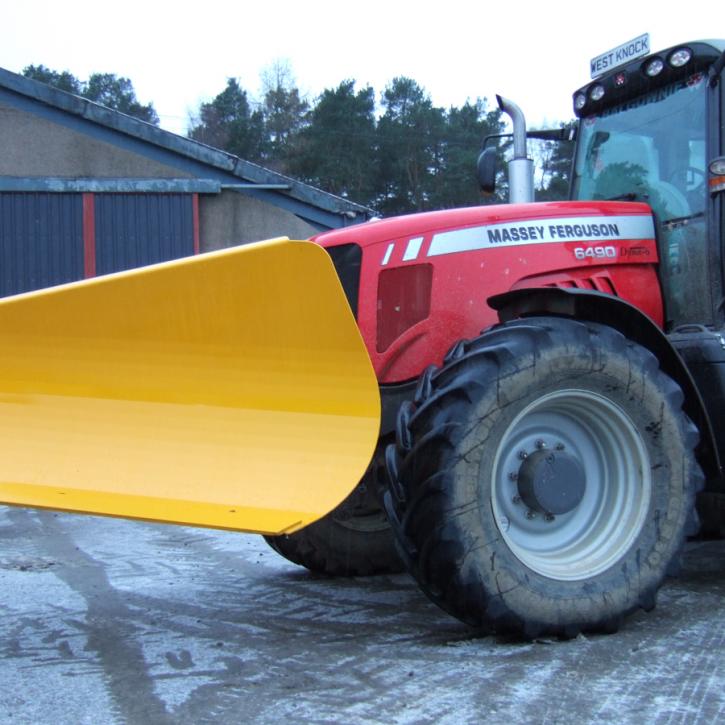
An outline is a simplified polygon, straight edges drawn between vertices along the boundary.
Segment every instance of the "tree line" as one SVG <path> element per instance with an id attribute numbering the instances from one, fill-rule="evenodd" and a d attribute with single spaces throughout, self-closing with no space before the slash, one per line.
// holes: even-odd
<path id="1" fill-rule="evenodd" d="M 233 78 L 228 79 L 224 88 L 210 101 L 201 103 L 188 122 L 187 136 L 371 208 L 384 215 L 505 201 L 504 176 L 496 194 L 485 198 L 479 192 L 475 177 L 476 162 L 484 138 L 503 133 L 504 126 L 499 109 L 490 109 L 485 98 L 467 102 L 459 107 L 442 108 L 434 105 L 428 93 L 414 79 L 402 76 L 394 78 L 378 97 L 372 86 L 357 87 L 355 80 L 343 80 L 337 87 L 325 89 L 312 103 L 304 97 L 296 85 L 288 65 L 277 63 L 263 73 L 261 98 L 257 101 Z M 22 70 L 25 76 L 97 102 L 158 126 L 160 120 L 152 103 L 140 104 L 129 79 L 106 73 L 95 73 L 83 82 L 68 71 L 57 72 L 41 65 L 31 65 Z M 538 142 L 535 154 L 538 163 L 537 196 L 540 200 L 566 197 L 572 146 Z M 509 143 L 503 138 L 498 145 L 502 162 Z"/>

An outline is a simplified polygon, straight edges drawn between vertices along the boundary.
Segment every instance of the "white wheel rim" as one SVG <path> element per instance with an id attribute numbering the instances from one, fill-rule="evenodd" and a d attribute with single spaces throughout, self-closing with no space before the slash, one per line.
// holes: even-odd
<path id="1" fill-rule="evenodd" d="M 502 438 L 494 461 L 491 494 L 491 504 L 496 523 L 507 546 L 522 563 L 539 574 L 557 580 L 581 580 L 595 576 L 611 567 L 624 556 L 640 533 L 648 512 L 652 493 L 650 462 L 646 447 L 634 423 L 624 410 L 607 398 L 585 390 L 567 389 L 548 394 L 526 407 L 509 426 Z M 583 466 L 586 484 L 582 501 L 570 512 L 555 516 L 530 509 L 519 498 L 516 477 L 524 455 L 542 448 L 565 451 Z"/>

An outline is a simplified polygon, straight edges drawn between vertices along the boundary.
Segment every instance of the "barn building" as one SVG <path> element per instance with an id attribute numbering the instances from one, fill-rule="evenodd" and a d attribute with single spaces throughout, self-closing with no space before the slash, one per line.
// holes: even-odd
<path id="1" fill-rule="evenodd" d="M 373 211 L 209 146 L 177 135 L 69 93 L 0 69 L 0 296 L 7 295 L 271 237 L 306 238 L 317 232 L 366 221 Z"/>

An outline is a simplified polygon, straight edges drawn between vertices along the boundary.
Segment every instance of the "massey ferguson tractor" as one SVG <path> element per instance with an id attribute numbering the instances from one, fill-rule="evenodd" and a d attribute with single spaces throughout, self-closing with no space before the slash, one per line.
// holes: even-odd
<path id="1" fill-rule="evenodd" d="M 685 538 L 698 532 L 697 497 L 712 526 L 725 489 L 725 310 L 724 299 L 725 97 L 722 88 L 725 41 L 692 42 L 637 59 L 626 45 L 598 62 L 595 80 L 573 95 L 578 122 L 570 202 L 535 203 L 523 115 L 515 104 L 499 97 L 500 106 L 513 120 L 513 159 L 509 165 L 510 204 L 434 212 L 380 220 L 320 235 L 310 242 L 270 241 L 9 298 L 0 303 L 1 500 L 7 503 L 259 532 L 286 558 L 323 573 L 355 575 L 407 569 L 430 599 L 472 626 L 530 637 L 613 630 L 637 608 L 651 609 L 665 576 L 676 571 Z M 496 177 L 491 152 L 483 152 L 479 177 L 490 191 Z"/>

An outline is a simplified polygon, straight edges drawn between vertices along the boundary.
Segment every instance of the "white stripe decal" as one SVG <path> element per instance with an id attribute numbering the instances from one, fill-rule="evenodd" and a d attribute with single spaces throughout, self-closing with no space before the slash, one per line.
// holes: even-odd
<path id="1" fill-rule="evenodd" d="M 637 216 L 606 216 L 570 217 L 486 225 L 443 232 L 434 235 L 427 256 L 435 256 L 452 253 L 538 243 L 558 243 L 570 241 L 597 242 L 623 240 L 639 240 L 654 239 L 654 225 L 651 215 Z"/>
<path id="2" fill-rule="evenodd" d="M 381 263 L 382 266 L 387 265 L 394 249 L 394 243 L 390 243 L 387 248 L 386 252 L 383 259 Z"/>
<path id="3" fill-rule="evenodd" d="M 408 244 L 403 257 L 403 261 L 408 261 L 416 259 L 418 255 L 423 242 L 424 237 L 417 237 L 409 240 Z"/>

